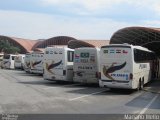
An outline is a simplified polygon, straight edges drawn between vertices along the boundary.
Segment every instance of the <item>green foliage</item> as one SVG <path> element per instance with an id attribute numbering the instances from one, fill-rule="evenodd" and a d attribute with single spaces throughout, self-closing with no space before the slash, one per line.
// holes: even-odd
<path id="1" fill-rule="evenodd" d="M 0 40 L 0 51 L 8 54 L 13 54 L 21 52 L 20 51 L 20 49 L 19 48 L 12 45 L 7 41 L 5 40 Z"/>

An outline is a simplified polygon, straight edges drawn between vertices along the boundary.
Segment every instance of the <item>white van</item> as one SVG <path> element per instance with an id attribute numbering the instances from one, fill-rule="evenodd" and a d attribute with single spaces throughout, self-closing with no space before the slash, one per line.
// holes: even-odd
<path id="1" fill-rule="evenodd" d="M 15 69 L 24 69 L 24 59 L 25 55 L 23 54 L 18 54 L 15 58 L 15 62 L 14 63 Z"/>
<path id="2" fill-rule="evenodd" d="M 98 79 L 99 69 L 98 65 L 99 63 L 99 53 L 100 49 L 99 48 L 83 47 L 84 48 L 79 48 L 75 49 L 74 60 L 74 64 L 73 68 L 74 74 L 73 80 L 74 82 L 89 83 L 97 83 L 98 85 L 99 81 Z"/>
<path id="3" fill-rule="evenodd" d="M 60 80 L 65 81 L 73 81 L 73 62 L 74 54 L 74 50 L 66 47 L 48 47 L 45 49 L 44 58 L 44 74 L 43 76 L 45 80 L 52 80 L 56 81 Z"/>
<path id="4" fill-rule="evenodd" d="M 10 54 L 5 54 L 3 60 L 2 67 L 8 69 L 14 69 L 15 68 L 14 63 L 14 62 L 16 55 Z"/>
<path id="5" fill-rule="evenodd" d="M 30 62 L 30 73 L 43 74 L 43 59 L 44 53 L 43 52 L 35 51 L 31 53 Z"/>
<path id="6" fill-rule="evenodd" d="M 100 52 L 100 58 L 101 56 L 100 63 L 101 77 L 99 81 L 99 85 L 102 87 L 117 88 L 136 89 L 143 89 L 144 84 L 148 83 L 152 78 L 153 80 L 153 75 L 154 71 L 153 66 L 156 66 L 153 64 L 155 59 L 156 58 L 154 53 L 146 48 L 140 46 L 136 46 L 125 44 L 114 44 L 112 45 L 102 46 Z"/>
<path id="7" fill-rule="evenodd" d="M 26 72 L 30 72 L 30 63 L 31 53 L 27 53 L 25 54 L 24 63 L 24 69 Z"/>

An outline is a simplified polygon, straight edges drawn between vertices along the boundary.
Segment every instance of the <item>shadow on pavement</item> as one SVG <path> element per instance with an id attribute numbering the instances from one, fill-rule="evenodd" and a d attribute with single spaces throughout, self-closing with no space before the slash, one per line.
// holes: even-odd
<path id="1" fill-rule="evenodd" d="M 144 89 L 142 94 L 141 94 L 126 104 L 126 106 L 136 107 L 138 108 L 142 108 L 142 109 L 146 107 L 152 100 L 156 95 L 159 95 L 157 98 L 152 104 L 149 108 L 150 109 L 160 109 L 160 92 L 159 94 L 160 90 L 160 81 L 156 80 L 158 81 L 154 81 L 152 82 L 147 84 Z"/>

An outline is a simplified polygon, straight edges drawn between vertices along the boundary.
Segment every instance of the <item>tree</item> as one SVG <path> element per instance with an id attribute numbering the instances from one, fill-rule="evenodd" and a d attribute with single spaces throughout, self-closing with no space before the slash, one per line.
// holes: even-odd
<path id="1" fill-rule="evenodd" d="M 21 52 L 20 51 L 20 49 L 19 48 L 12 45 L 7 41 L 5 40 L 0 40 L 0 51 L 8 54 L 13 54 Z"/>

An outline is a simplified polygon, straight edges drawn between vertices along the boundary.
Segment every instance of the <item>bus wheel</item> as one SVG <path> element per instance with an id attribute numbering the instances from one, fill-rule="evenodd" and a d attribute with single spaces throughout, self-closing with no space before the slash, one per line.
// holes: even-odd
<path id="1" fill-rule="evenodd" d="M 140 91 L 141 89 L 141 79 L 139 79 L 138 88 L 137 86 L 137 91 Z"/>
<path id="2" fill-rule="evenodd" d="M 138 88 L 137 89 L 138 91 L 143 90 L 144 86 L 144 81 L 140 79 L 139 82 Z"/>
<path id="3" fill-rule="evenodd" d="M 143 90 L 144 86 L 144 80 L 140 81 L 141 85 L 140 83 L 140 90 Z"/>

